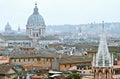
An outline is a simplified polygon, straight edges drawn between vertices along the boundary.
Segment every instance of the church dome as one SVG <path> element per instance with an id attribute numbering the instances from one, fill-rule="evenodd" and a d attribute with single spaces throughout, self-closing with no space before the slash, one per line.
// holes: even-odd
<path id="1" fill-rule="evenodd" d="M 27 25 L 34 26 L 36 26 L 37 24 L 37 26 L 46 24 L 44 22 L 44 21 L 43 17 L 39 14 L 37 6 L 37 4 L 35 4 L 35 6 L 33 14 L 28 18 Z"/>
<path id="2" fill-rule="evenodd" d="M 7 25 L 5 27 L 5 32 L 9 32 L 8 31 L 10 32 L 12 30 L 10 25 L 9 24 L 8 22 Z"/>

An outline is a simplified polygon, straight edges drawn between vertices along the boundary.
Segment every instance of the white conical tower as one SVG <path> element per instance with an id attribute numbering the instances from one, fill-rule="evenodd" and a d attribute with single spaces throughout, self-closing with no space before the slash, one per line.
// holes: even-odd
<path id="1" fill-rule="evenodd" d="M 113 67 L 113 57 L 109 52 L 106 39 L 106 35 L 104 29 L 104 23 L 103 21 L 102 30 L 102 34 L 101 34 L 99 46 L 98 51 L 94 57 L 93 58 L 93 62 L 94 64 L 93 63 L 94 73 L 94 79 L 112 79 Z"/>
<path id="2" fill-rule="evenodd" d="M 102 29 L 102 33 L 100 37 L 100 41 L 98 51 L 96 54 L 95 61 L 96 59 L 95 64 L 94 66 L 97 67 L 112 67 L 113 66 L 112 57 L 110 53 L 109 52 L 106 39 L 106 35 L 104 29 L 104 23 L 103 21 Z"/>

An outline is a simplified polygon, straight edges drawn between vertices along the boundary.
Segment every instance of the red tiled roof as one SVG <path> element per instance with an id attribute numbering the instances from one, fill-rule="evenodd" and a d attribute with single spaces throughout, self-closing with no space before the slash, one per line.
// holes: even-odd
<path id="1" fill-rule="evenodd" d="M 16 72 L 14 68 L 10 65 L 2 64 L 4 65 L 0 65 L 0 74 L 11 74 L 7 72 L 11 69 L 12 69 Z M 12 74 L 14 74 L 13 72 Z"/>
<path id="2" fill-rule="evenodd" d="M 43 79 L 45 77 L 41 76 L 32 76 L 32 79 Z"/>

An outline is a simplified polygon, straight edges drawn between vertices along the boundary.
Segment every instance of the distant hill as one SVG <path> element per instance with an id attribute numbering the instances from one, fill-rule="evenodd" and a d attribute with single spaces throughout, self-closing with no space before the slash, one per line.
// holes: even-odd
<path id="1" fill-rule="evenodd" d="M 100 33 L 101 32 L 101 28 L 102 24 L 98 23 L 93 23 L 89 24 L 85 24 L 73 25 L 68 24 L 62 25 L 48 25 L 47 28 L 47 33 L 55 33 L 68 32 L 72 32 L 70 33 L 75 32 L 77 31 L 77 28 L 81 28 L 82 33 L 83 32 L 87 32 L 90 33 L 88 32 L 93 33 Z M 116 34 L 120 34 L 120 23 L 105 23 L 104 25 L 107 32 L 110 33 Z"/>
<path id="2" fill-rule="evenodd" d="M 47 33 L 45 34 L 50 34 L 65 33 L 74 33 L 78 31 L 79 30 L 81 30 L 81 32 L 90 33 L 100 33 L 101 32 L 101 28 L 102 24 L 98 23 L 91 23 L 89 24 L 83 24 L 73 25 L 69 24 L 61 25 L 47 25 L 46 27 L 46 31 Z M 119 34 L 120 36 L 120 23 L 118 22 L 114 23 L 106 23 L 104 24 L 106 31 L 107 32 L 111 34 Z M 25 30 L 25 29 L 21 29 L 21 33 L 24 33 L 24 35 L 26 31 Z M 0 33 L 1 33 L 5 32 L 1 30 Z"/>
<path id="3" fill-rule="evenodd" d="M 59 33 L 62 32 L 74 32 L 75 31 L 75 27 L 77 26 L 73 25 L 48 25 L 47 28 L 47 32 Z"/>

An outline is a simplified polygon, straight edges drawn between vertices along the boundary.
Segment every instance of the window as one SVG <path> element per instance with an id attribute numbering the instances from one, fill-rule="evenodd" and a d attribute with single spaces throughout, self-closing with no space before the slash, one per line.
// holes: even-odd
<path id="1" fill-rule="evenodd" d="M 39 29 L 39 33 L 41 36 L 41 29 Z"/>
<path id="2" fill-rule="evenodd" d="M 29 61 L 30 61 L 29 57 L 28 60 Z"/>
<path id="3" fill-rule="evenodd" d="M 38 33 L 37 32 L 36 37 L 38 37 Z"/>
<path id="4" fill-rule="evenodd" d="M 24 61 L 25 63 L 25 58 Z"/>
<path id="5" fill-rule="evenodd" d="M 33 32 L 33 37 L 35 37 L 35 34 Z"/>
<path id="6" fill-rule="evenodd" d="M 48 58 L 46 58 L 46 61 L 48 61 Z"/>
<path id="7" fill-rule="evenodd" d="M 65 67 L 66 69 L 66 65 L 65 63 Z"/>
<path id="8" fill-rule="evenodd" d="M 40 61 L 41 59 L 42 58 L 37 58 L 37 61 Z"/>
<path id="9" fill-rule="evenodd" d="M 17 60 L 20 62 L 20 59 Z"/>
<path id="10" fill-rule="evenodd" d="M 14 62 L 16 62 L 16 59 L 14 59 Z"/>

